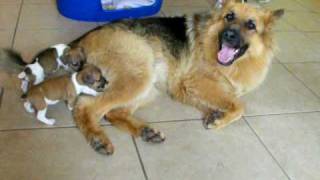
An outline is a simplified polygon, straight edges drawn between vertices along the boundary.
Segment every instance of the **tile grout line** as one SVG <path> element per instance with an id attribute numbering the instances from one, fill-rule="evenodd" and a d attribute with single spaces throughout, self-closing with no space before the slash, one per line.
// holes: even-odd
<path id="1" fill-rule="evenodd" d="M 24 0 L 21 0 L 21 2 L 18 15 L 16 24 L 12 39 L 11 46 L 12 49 L 14 47 L 15 39 L 16 35 L 20 20 L 22 9 L 24 2 Z"/>
<path id="2" fill-rule="evenodd" d="M 302 62 L 280 62 L 285 65 L 290 64 L 320 64 L 320 61 L 306 61 Z"/>
<path id="3" fill-rule="evenodd" d="M 280 113 L 268 114 L 252 115 L 245 115 L 242 117 L 257 117 L 270 116 L 285 115 L 293 115 L 298 114 L 311 113 L 315 113 L 320 112 L 320 110 L 315 110 L 313 111 L 308 111 L 288 112 Z"/>
<path id="4" fill-rule="evenodd" d="M 251 130 L 257 138 L 258 140 L 265 149 L 267 152 L 271 157 L 277 165 L 288 179 L 289 180 L 291 180 L 290 176 L 287 173 L 276 158 L 274 156 L 271 152 L 270 150 L 262 140 L 259 135 L 258 135 L 254 129 L 250 124 L 244 116 L 243 118 L 244 120 L 247 125 Z"/>
<path id="5" fill-rule="evenodd" d="M 2 87 L 0 87 L 0 110 L 2 106 L 2 102 L 4 95 L 4 88 Z"/>
<path id="6" fill-rule="evenodd" d="M 319 96 L 310 88 L 304 83 L 306 82 L 304 82 L 295 74 L 284 64 L 283 65 L 280 61 L 280 64 L 293 76 L 295 76 L 293 77 L 299 81 L 299 82 L 303 84 L 303 86 L 305 86 L 312 94 L 316 96 L 318 100 L 320 100 L 320 96 Z"/>
<path id="7" fill-rule="evenodd" d="M 144 175 L 145 179 L 146 180 L 148 180 L 149 179 L 146 172 L 144 165 L 142 160 L 141 155 L 140 153 L 134 137 L 132 137 L 132 140 L 135 147 L 136 151 L 139 161 L 140 165 Z"/>

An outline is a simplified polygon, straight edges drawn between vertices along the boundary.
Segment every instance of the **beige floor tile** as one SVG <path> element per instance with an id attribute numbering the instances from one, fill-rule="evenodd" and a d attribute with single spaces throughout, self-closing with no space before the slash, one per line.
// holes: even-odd
<path id="1" fill-rule="evenodd" d="M 293 0 L 271 0 L 270 3 L 260 3 L 262 6 L 273 10 L 282 8 L 286 10 L 304 11 L 307 11 L 307 9 L 300 4 Z M 250 0 L 252 1 L 254 0 Z"/>
<path id="2" fill-rule="evenodd" d="M 147 106 L 141 109 L 136 112 L 136 116 L 148 122 L 157 122 L 162 121 L 177 120 L 194 119 L 198 119 L 202 116 L 201 115 L 199 111 L 189 106 L 183 105 L 180 103 L 172 100 L 166 95 L 161 94 L 156 100 Z"/>
<path id="3" fill-rule="evenodd" d="M 78 129 L 70 128 L 39 130 L 29 131 L 31 130 L 0 132 L 0 146 L 2 147 L 0 153 L 1 162 L 0 167 L 0 177 L 7 179 L 14 180 L 28 179 L 37 180 L 66 180 L 93 179 L 100 180 L 104 179 L 121 180 L 125 179 L 140 180 L 144 179 L 135 149 L 130 137 L 109 127 L 105 129 L 113 140 L 116 148 L 115 154 L 109 157 L 98 154 L 91 149 Z"/>
<path id="4" fill-rule="evenodd" d="M 24 0 L 24 4 L 56 4 L 56 0 Z"/>
<path id="5" fill-rule="evenodd" d="M 282 180 L 286 179 L 278 166 L 273 161 L 266 151 L 245 123 L 241 120 L 220 131 L 206 130 L 202 127 L 201 122 L 186 122 L 172 123 L 156 124 L 156 127 L 163 130 L 167 138 L 165 143 L 161 145 L 157 144 L 151 146 L 139 140 L 138 143 L 139 150 L 149 179 L 155 180 L 170 179 L 197 180 L 195 179 L 208 180 L 218 179 L 221 180 L 265 180 L 276 179 Z"/>
<path id="6" fill-rule="evenodd" d="M 0 0 L 0 3 L 1 5 L 6 4 L 17 4 L 21 3 L 21 0 Z"/>
<path id="7" fill-rule="evenodd" d="M 209 7 L 207 6 L 202 6 L 204 7 L 198 6 L 199 7 L 185 6 L 164 6 L 162 9 L 162 10 L 166 16 L 175 16 L 190 15 L 195 14 L 193 13 L 208 11 L 209 9 Z"/>
<path id="8" fill-rule="evenodd" d="M 315 12 L 320 12 L 320 1 L 318 0 L 295 0 L 298 2 L 303 6 Z"/>
<path id="9" fill-rule="evenodd" d="M 17 20 L 18 18 L 19 11 L 20 5 L 18 4 L 1 4 L 0 7 L 0 25 L 1 23 L 0 29 L 13 30 L 15 29 Z"/>
<path id="10" fill-rule="evenodd" d="M 0 48 L 4 48 L 11 47 L 12 40 L 14 32 L 13 30 L 0 30 Z"/>
<path id="11" fill-rule="evenodd" d="M 281 19 L 277 22 L 276 23 L 274 29 L 276 31 L 296 31 L 296 28 L 288 23 L 283 17 L 282 19 Z"/>
<path id="12" fill-rule="evenodd" d="M 68 43 L 73 40 L 74 40 L 82 35 L 88 31 L 90 31 L 86 28 L 79 28 L 74 30 L 66 29 L 50 29 L 18 30 L 16 36 L 15 42 L 14 44 L 14 48 L 21 52 L 26 61 L 30 61 L 34 55 L 42 49 L 44 49 L 52 45 L 59 43 Z"/>
<path id="13" fill-rule="evenodd" d="M 85 28 L 90 29 L 96 26 L 98 24 L 94 23 L 91 23 L 75 21 L 70 19 L 68 19 L 59 14 L 57 10 L 56 5 L 52 4 L 24 4 L 22 9 L 20 21 L 19 25 L 19 29 L 50 29 L 54 28 L 61 29 L 61 28 L 66 29 L 76 29 L 81 28 L 81 29 Z"/>
<path id="14" fill-rule="evenodd" d="M 304 34 L 300 32 L 277 32 L 275 33 L 276 37 L 276 41 L 278 42 L 279 48 L 279 52 L 275 53 L 280 62 L 309 62 L 320 61 L 320 54 L 315 52 L 318 52 L 319 48 L 320 45 L 315 42 L 315 40 L 311 40 Z"/>
<path id="15" fill-rule="evenodd" d="M 313 13 L 307 12 L 287 12 L 285 16 L 284 17 L 288 23 L 292 25 L 297 29 L 301 31 L 319 31 L 320 29 L 320 14 Z"/>
<path id="16" fill-rule="evenodd" d="M 305 33 L 303 34 L 309 38 L 309 40 L 310 40 L 314 42 L 318 45 L 317 47 L 319 50 L 320 46 L 320 32 L 314 32 L 310 33 Z"/>
<path id="17" fill-rule="evenodd" d="M 256 90 L 242 98 L 246 104 L 246 115 L 253 115 L 274 114 L 285 113 L 298 112 L 313 111 L 320 110 L 320 103 L 319 99 L 300 82 L 292 75 L 280 64 L 273 64 L 271 70 L 268 75 L 266 81 Z"/>
<path id="18" fill-rule="evenodd" d="M 314 92 L 320 97 L 320 63 L 302 63 L 300 64 L 286 64 L 286 65 L 290 70 L 292 72 L 309 87 Z"/>
<path id="19" fill-rule="evenodd" d="M 320 113 L 301 113 L 303 114 L 287 115 L 282 115 L 246 118 L 259 136 L 283 168 L 292 179 L 318 180 L 320 176 L 319 166 L 320 168 L 320 160 L 319 156 L 320 152 L 320 146 L 319 142 L 320 132 L 320 122 L 319 124 Z"/>

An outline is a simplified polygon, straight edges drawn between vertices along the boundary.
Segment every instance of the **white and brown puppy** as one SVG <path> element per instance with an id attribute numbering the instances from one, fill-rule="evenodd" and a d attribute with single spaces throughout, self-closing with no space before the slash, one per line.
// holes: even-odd
<path id="1" fill-rule="evenodd" d="M 83 48 L 79 47 L 74 47 L 72 48 L 67 45 L 63 44 L 58 44 L 42 51 L 34 57 L 33 63 L 26 65 L 25 69 L 17 77 L 22 80 L 21 88 L 25 94 L 31 86 L 29 85 L 36 85 L 42 82 L 46 77 L 51 75 L 58 70 L 62 68 L 68 71 L 79 71 L 83 65 L 86 61 L 86 56 L 83 50 Z"/>
<path id="2" fill-rule="evenodd" d="M 28 92 L 21 97 L 25 100 L 24 105 L 27 112 L 32 113 L 36 112 L 37 119 L 46 124 L 51 125 L 55 124 L 55 119 L 51 119 L 46 117 L 47 107 L 48 105 L 55 104 L 62 100 L 67 101 L 68 107 L 71 111 L 78 95 L 83 94 L 95 96 L 100 92 L 101 92 L 105 89 L 105 85 L 109 82 L 104 78 L 100 69 L 95 66 L 90 64 L 86 64 L 81 71 L 73 73 L 74 74 L 70 75 L 69 74 L 49 79 L 37 85 L 31 87 Z"/>

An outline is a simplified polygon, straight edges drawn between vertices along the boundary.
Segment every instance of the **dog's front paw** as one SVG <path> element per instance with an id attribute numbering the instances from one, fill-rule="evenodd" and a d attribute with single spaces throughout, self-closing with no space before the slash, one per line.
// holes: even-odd
<path id="1" fill-rule="evenodd" d="M 112 155 L 114 152 L 114 148 L 111 142 L 105 141 L 103 140 L 99 137 L 94 137 L 90 140 L 90 144 L 95 151 L 101 154 L 106 155 Z"/>
<path id="2" fill-rule="evenodd" d="M 213 111 L 207 115 L 207 116 L 203 118 L 203 125 L 206 129 L 219 128 L 219 125 L 221 120 L 218 120 L 224 117 L 224 112 L 218 110 L 214 110 L 216 111 Z"/>
<path id="3" fill-rule="evenodd" d="M 141 132 L 141 137 L 144 141 L 149 142 L 156 143 L 160 143 L 165 141 L 165 135 L 161 132 L 152 128 L 148 127 L 144 127 Z"/>

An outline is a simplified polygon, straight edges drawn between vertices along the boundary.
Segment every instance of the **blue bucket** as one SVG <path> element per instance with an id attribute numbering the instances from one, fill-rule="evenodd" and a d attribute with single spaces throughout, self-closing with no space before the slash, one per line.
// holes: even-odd
<path id="1" fill-rule="evenodd" d="M 140 18 L 138 17 L 150 16 L 158 13 L 161 8 L 162 0 L 156 0 L 155 3 L 149 6 L 143 6 L 138 8 L 109 10 L 103 10 L 100 0 L 57 0 L 57 6 L 60 13 L 64 16 L 73 19 L 83 21 L 103 22 L 108 21 L 113 21 L 121 19 Z"/>

